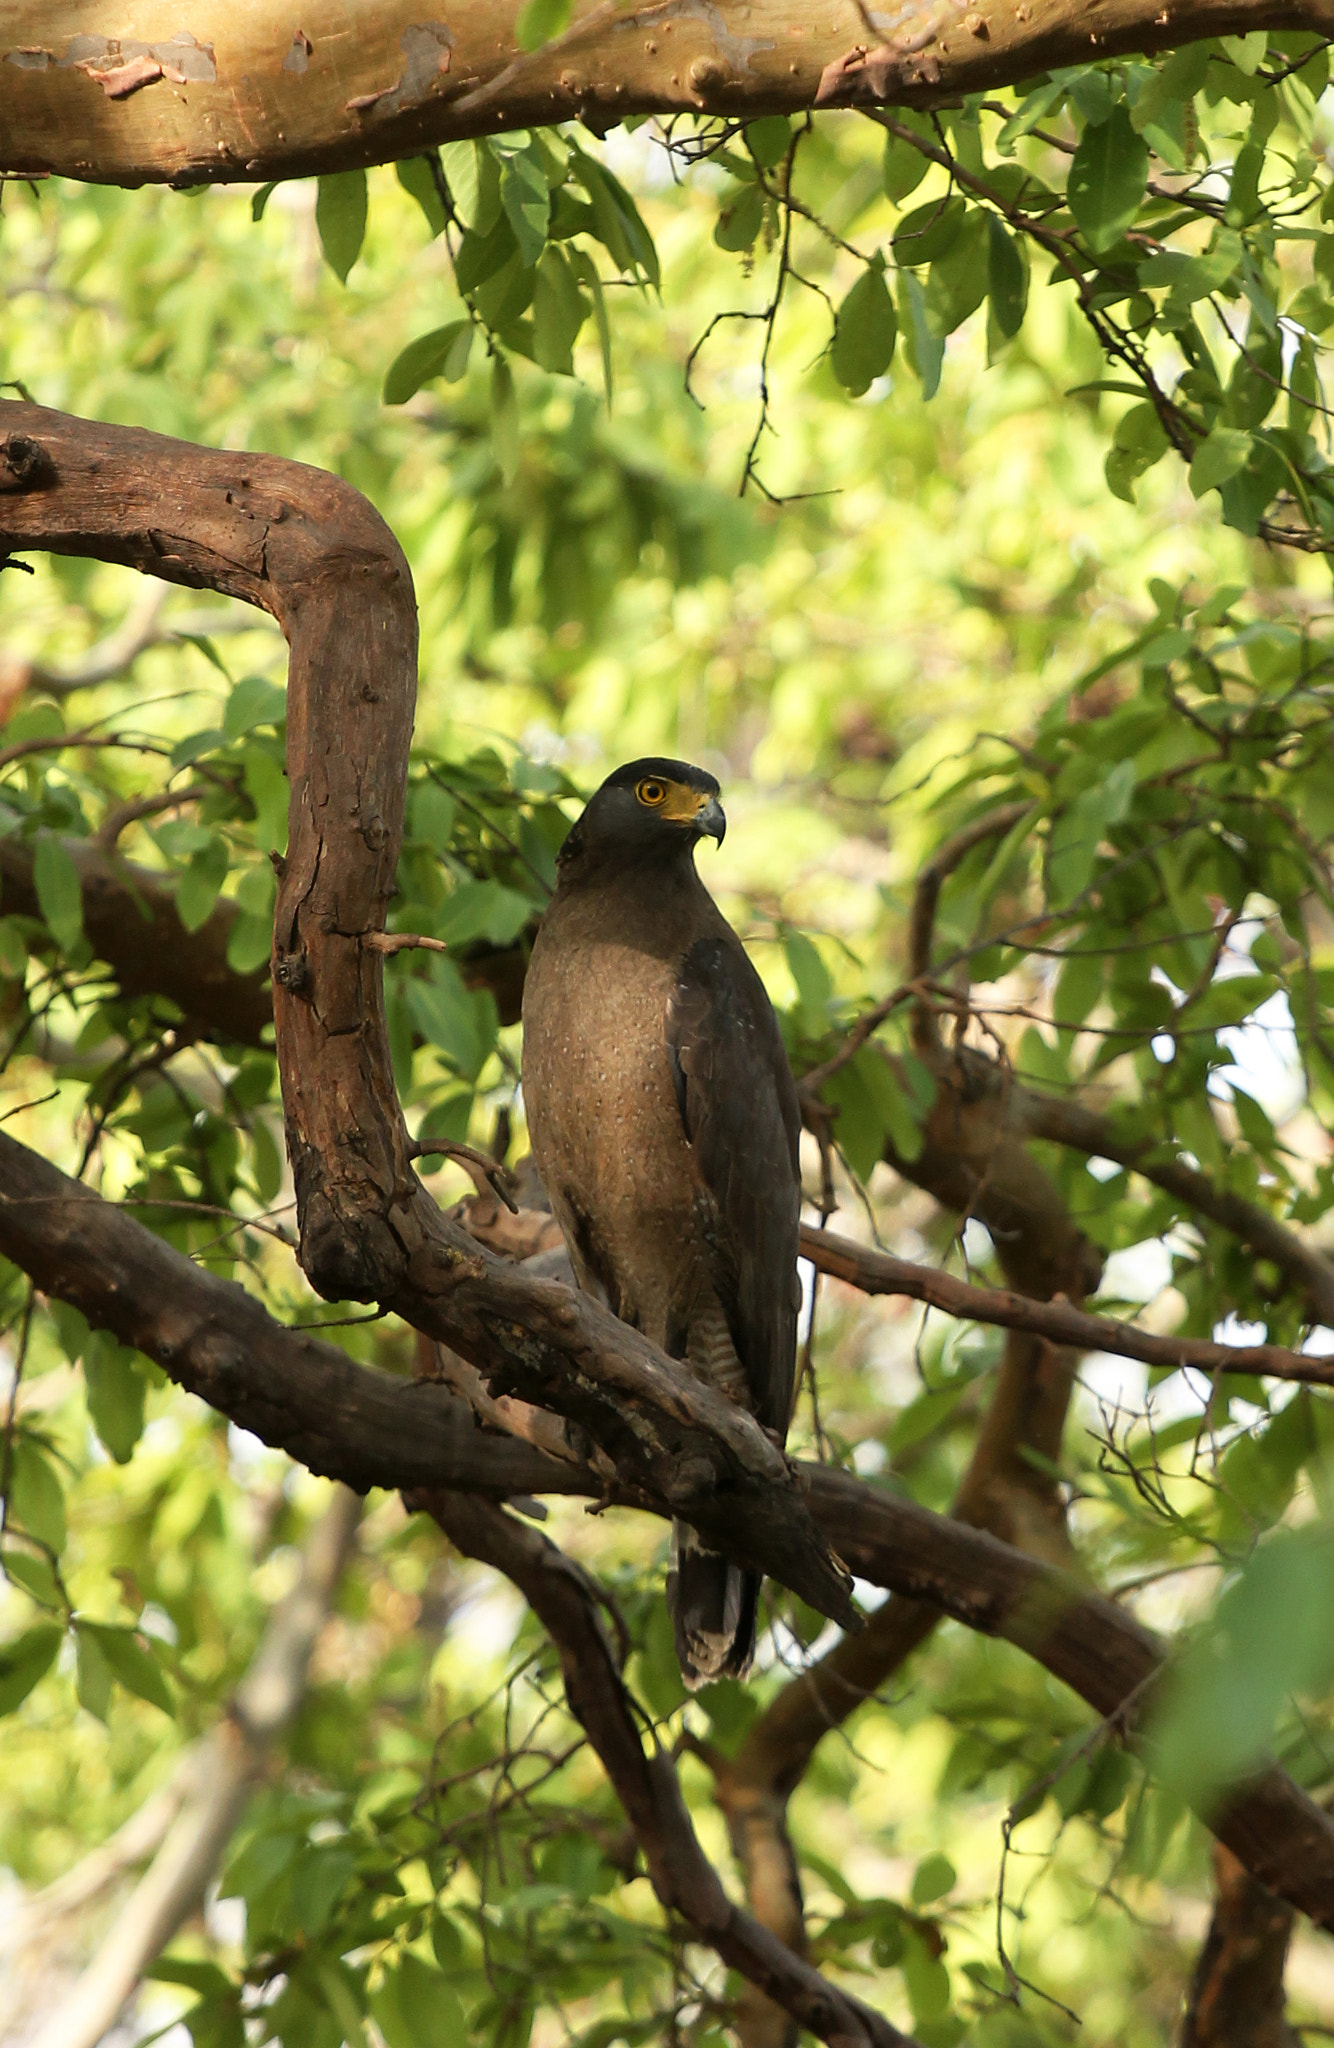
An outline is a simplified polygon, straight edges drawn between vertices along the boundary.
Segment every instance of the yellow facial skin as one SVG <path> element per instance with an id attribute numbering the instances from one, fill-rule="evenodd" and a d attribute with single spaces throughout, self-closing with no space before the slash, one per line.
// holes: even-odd
<path id="1" fill-rule="evenodd" d="M 648 777 L 637 784 L 636 795 L 641 804 L 672 821 L 681 822 L 692 822 L 710 801 L 709 793 L 700 791 L 686 784 L 659 777 Z"/>

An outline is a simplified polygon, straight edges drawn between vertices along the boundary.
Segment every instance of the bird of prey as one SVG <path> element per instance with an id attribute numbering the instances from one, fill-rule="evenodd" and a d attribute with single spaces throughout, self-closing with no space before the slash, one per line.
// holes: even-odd
<path id="1" fill-rule="evenodd" d="M 791 1417 L 800 1293 L 796 1269 L 800 1204 L 798 1100 L 774 1012 L 757 971 L 696 873 L 694 854 L 701 837 L 723 841 L 725 819 L 714 777 L 682 761 L 648 757 L 620 767 L 595 792 L 558 855 L 558 882 L 534 947 L 523 998 L 523 1091 L 532 1150 L 580 1285 L 783 1440 Z M 753 1654 L 760 1578 L 731 1564 L 678 1522 L 667 1589 L 682 1674 L 691 1688 L 748 1670 Z"/>

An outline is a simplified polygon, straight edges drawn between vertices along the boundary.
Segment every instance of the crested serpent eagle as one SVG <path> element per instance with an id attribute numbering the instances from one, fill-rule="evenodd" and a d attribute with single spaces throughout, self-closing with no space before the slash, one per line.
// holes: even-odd
<path id="1" fill-rule="evenodd" d="M 753 964 L 696 873 L 694 854 L 702 836 L 722 842 L 725 822 L 715 778 L 685 762 L 651 757 L 620 767 L 594 794 L 560 850 L 557 886 L 535 944 L 523 995 L 523 1089 L 532 1150 L 580 1285 L 783 1440 L 792 1408 L 798 1311 L 799 1111 L 794 1083 L 771 1004 Z M 748 1671 L 754 1648 L 760 1576 L 731 1564 L 678 1522 L 668 1592 L 682 1673 L 691 1687 Z"/>

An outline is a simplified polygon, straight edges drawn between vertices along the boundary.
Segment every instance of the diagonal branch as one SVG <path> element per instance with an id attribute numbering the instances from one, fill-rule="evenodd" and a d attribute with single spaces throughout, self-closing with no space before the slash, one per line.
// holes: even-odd
<path id="1" fill-rule="evenodd" d="M 1319 1385 L 1334 1385 L 1334 1358 L 1298 1352 L 1275 1344 L 1230 1345 L 1204 1339 L 1155 1335 L 1128 1323 L 1087 1313 L 1063 1299 L 1043 1302 L 1013 1291 L 980 1287 L 916 1262 L 904 1260 L 806 1224 L 801 1231 L 801 1253 L 819 1269 L 867 1293 L 903 1296 L 926 1303 L 956 1317 L 1027 1332 L 1080 1351 L 1105 1351 L 1161 1368 L 1243 1373 Z"/>
<path id="2" fill-rule="evenodd" d="M 585 1573 L 541 1533 L 516 1521 L 499 1507 L 462 1493 L 424 1492 L 409 1498 L 409 1506 L 428 1509 L 460 1552 L 497 1568 L 511 1580 L 548 1632 L 559 1653 L 568 1705 L 588 1736 L 624 1808 L 659 1902 L 737 1971 L 830 2048 L 909 2048 L 909 2039 L 881 2015 L 838 1988 L 729 1899 L 698 1841 L 670 1757 L 654 1742 L 646 1754 L 632 1707 L 601 1624 L 597 1596 Z"/>

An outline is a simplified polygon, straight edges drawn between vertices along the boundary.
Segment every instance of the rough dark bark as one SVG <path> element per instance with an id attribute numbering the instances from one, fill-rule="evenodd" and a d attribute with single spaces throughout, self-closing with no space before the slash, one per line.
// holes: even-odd
<path id="1" fill-rule="evenodd" d="M 634 113 L 755 115 L 859 104 L 934 104 L 1098 57 L 1162 50 L 1190 40 L 1262 29 L 1330 30 L 1329 0 L 1098 0 L 1077 9 L 1066 0 L 983 0 L 967 12 L 952 0 L 924 0 L 905 15 L 877 14 L 850 0 L 836 0 L 816 13 L 792 0 L 578 0 L 569 31 L 529 54 L 515 44 L 516 0 L 477 0 L 434 19 L 399 0 L 351 15 L 338 0 L 313 0 L 297 20 L 255 0 L 201 0 L 188 19 L 158 3 L 95 33 L 79 0 L 45 0 L 11 12 L 0 45 L 0 169 L 124 184 L 284 178 L 394 160 L 447 139 L 580 117 L 600 132 Z"/>

